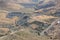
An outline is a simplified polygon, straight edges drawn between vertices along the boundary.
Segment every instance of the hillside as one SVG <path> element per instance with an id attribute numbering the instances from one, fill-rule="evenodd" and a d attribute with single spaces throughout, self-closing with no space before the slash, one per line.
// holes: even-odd
<path id="1" fill-rule="evenodd" d="M 60 1 L 58 0 L 0 0 L 0 40 L 60 40 L 60 34 L 59 36 L 60 32 L 59 29 L 60 31 Z"/>
<path id="2" fill-rule="evenodd" d="M 1 37 L 0 40 L 51 40 L 49 39 L 45 36 L 37 36 L 32 34 L 28 32 L 23 31 L 19 31 L 13 34 L 8 35 L 4 37 Z"/>

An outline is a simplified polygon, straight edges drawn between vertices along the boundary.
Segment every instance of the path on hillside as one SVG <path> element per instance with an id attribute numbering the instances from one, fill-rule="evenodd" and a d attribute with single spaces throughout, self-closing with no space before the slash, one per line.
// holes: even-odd
<path id="1" fill-rule="evenodd" d="M 58 20 L 59 22 L 60 19 L 56 19 L 55 21 L 51 23 L 51 25 L 46 29 L 44 30 L 39 34 L 44 35 L 44 32 L 46 32 L 57 23 Z"/>
<path id="2" fill-rule="evenodd" d="M 0 39 L 1 39 L 8 36 L 9 35 L 13 34 L 19 31 L 14 31 L 16 32 L 13 32 L 5 36 L 0 37 Z"/>
<path id="3" fill-rule="evenodd" d="M 16 33 L 20 31 L 23 31 L 19 29 L 17 30 L 13 32 L 13 31 L 7 35 L 1 37 L 0 36 L 0 40 L 4 40 L 2 39 L 9 36 L 8 35 L 11 35 Z M 18 26 L 17 28 L 19 28 Z"/>
<path id="4" fill-rule="evenodd" d="M 57 21 L 60 20 L 60 19 L 57 19 L 53 22 L 52 23 L 47 29 L 44 30 L 39 34 L 44 35 L 44 32 L 47 31 L 56 24 Z M 9 35 L 11 35 L 17 32 L 19 32 L 17 31 L 19 30 L 15 31 L 5 36 L 0 37 L 0 40 L 1 40 Z"/>

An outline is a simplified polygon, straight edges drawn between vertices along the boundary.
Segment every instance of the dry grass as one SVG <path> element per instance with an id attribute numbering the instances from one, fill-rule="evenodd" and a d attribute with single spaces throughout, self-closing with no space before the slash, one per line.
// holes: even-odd
<path id="1" fill-rule="evenodd" d="M 6 32 L 10 30 L 7 28 L 0 28 L 0 30 L 5 31 Z"/>
<path id="2" fill-rule="evenodd" d="M 11 19 L 10 18 L 6 18 L 6 17 L 8 13 L 4 11 L 1 11 L 0 14 L 0 22 L 8 23 L 11 24 L 16 22 L 19 18 L 16 16 Z"/>
<path id="3" fill-rule="evenodd" d="M 18 4 L 12 3 L 8 3 L 7 6 L 6 10 L 7 9 L 18 10 L 21 8 L 25 8 L 24 7 Z"/>
<path id="4" fill-rule="evenodd" d="M 40 36 L 32 35 L 32 34 L 25 31 L 21 31 L 20 33 L 20 31 L 14 34 L 10 35 L 9 35 L 3 38 L 0 38 L 2 40 L 49 40 L 48 37 L 44 36 Z"/>
<path id="5" fill-rule="evenodd" d="M 47 23 L 48 22 L 48 19 L 50 21 L 49 19 L 54 19 L 54 18 L 58 18 L 53 16 L 48 16 L 48 15 L 33 16 L 33 17 L 31 17 L 31 20 L 28 21 L 31 22 L 33 21 L 36 20 L 36 21 L 40 21 L 41 22 Z M 32 19 L 34 19 L 32 20 Z"/>

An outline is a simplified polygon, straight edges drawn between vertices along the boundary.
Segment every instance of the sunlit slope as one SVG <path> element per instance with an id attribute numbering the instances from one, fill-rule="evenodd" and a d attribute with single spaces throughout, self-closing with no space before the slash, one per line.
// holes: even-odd
<path id="1" fill-rule="evenodd" d="M 30 22 L 34 21 L 38 21 L 42 22 L 47 23 L 51 22 L 50 19 L 55 19 L 59 17 L 50 16 L 46 15 L 41 15 L 39 16 L 34 16 L 30 18 L 32 19 L 28 21 Z"/>
<path id="2" fill-rule="evenodd" d="M 9 23 L 16 23 L 14 22 L 18 20 L 18 17 L 13 17 L 12 19 L 6 18 L 6 17 L 8 13 L 9 12 L 0 11 L 0 22 Z"/>

